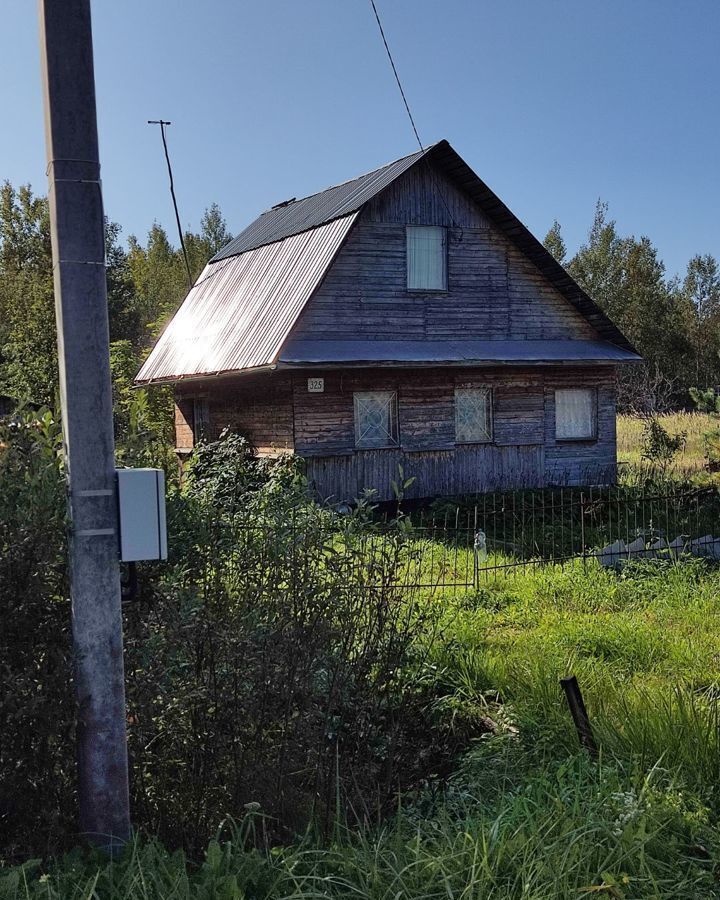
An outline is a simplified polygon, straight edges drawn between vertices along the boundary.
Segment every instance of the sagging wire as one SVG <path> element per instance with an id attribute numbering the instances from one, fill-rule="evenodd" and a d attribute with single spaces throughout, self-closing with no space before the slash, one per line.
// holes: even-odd
<path id="1" fill-rule="evenodd" d="M 371 5 L 388 58 L 416 139 L 420 149 L 423 154 L 423 159 L 439 196 L 454 228 L 460 231 L 459 241 L 463 241 L 464 230 L 456 221 L 450 210 L 445 198 L 444 193 L 426 156 L 426 149 L 421 139 L 413 116 L 389 46 L 375 0 L 370 0 Z"/>

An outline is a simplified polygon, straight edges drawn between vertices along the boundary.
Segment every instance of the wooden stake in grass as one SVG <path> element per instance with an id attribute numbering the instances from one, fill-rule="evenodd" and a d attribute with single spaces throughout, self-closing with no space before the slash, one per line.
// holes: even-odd
<path id="1" fill-rule="evenodd" d="M 579 686 L 575 676 L 567 676 L 559 680 L 565 694 L 567 701 L 578 735 L 581 746 L 589 753 L 592 758 L 597 758 L 598 753 L 589 719 Z"/>

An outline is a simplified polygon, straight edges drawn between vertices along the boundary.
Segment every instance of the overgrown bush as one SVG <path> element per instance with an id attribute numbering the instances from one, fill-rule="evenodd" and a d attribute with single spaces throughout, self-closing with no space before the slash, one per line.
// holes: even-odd
<path id="1" fill-rule="evenodd" d="M 437 635 L 438 607 L 427 603 L 404 581 L 414 549 L 403 520 L 383 524 L 379 539 L 366 502 L 345 517 L 311 502 L 297 464 L 288 459 L 273 463 L 253 459 L 241 438 L 231 436 L 199 450 L 182 490 L 172 489 L 168 504 L 170 560 L 140 567 L 140 597 L 125 608 L 127 705 L 134 823 L 174 844 L 198 849 L 226 815 L 241 816 L 247 808 L 261 808 L 274 835 L 286 836 L 311 824 L 324 830 L 334 819 L 375 820 L 392 808 L 398 792 L 447 767 L 458 746 L 453 732 L 429 728 L 434 681 L 426 679 L 426 658 Z M 68 588 L 65 569 L 64 509 L 59 430 L 49 413 L 3 429 L 0 456 L 0 643 L 3 692 L 0 698 L 0 858 L 58 849 L 75 841 L 74 704 L 71 687 Z"/>
<path id="2" fill-rule="evenodd" d="M 196 847 L 205 841 L 222 816 L 258 806 L 273 822 L 271 830 L 285 836 L 312 823 L 325 829 L 340 811 L 344 819 L 373 820 L 387 811 L 400 789 L 416 784 L 446 763 L 456 749 L 452 737 L 429 734 L 427 712 L 431 698 L 424 685 L 424 664 L 439 613 L 402 580 L 412 548 L 401 520 L 390 525 L 368 555 L 367 537 L 374 529 L 366 504 L 343 517 L 308 500 L 305 483 L 292 460 L 273 464 L 252 459 L 243 440 L 229 435 L 217 445 L 202 448 L 194 460 L 185 489 L 170 503 L 175 555 L 164 574 L 158 568 L 145 580 L 142 598 L 129 615 L 126 641 L 135 807 L 145 825 L 171 842 Z"/>
<path id="3" fill-rule="evenodd" d="M 671 434 L 655 416 L 649 416 L 644 420 L 641 454 L 641 458 L 657 469 L 659 476 L 664 477 L 677 455 L 685 445 L 687 437 L 685 432 Z"/>
<path id="4" fill-rule="evenodd" d="M 64 489 L 60 468 L 61 439 L 59 426 L 48 410 L 19 416 L 12 422 L 0 423 L 0 858 L 53 848 L 72 828 L 74 778 L 74 703 L 72 698 L 69 636 L 70 620 L 65 560 Z"/>
<path id="5" fill-rule="evenodd" d="M 690 394 L 699 412 L 709 413 L 715 424 L 703 434 L 703 440 L 705 456 L 709 471 L 720 471 L 720 396 L 712 389 L 702 390 L 691 387 Z"/>
<path id="6" fill-rule="evenodd" d="M 134 386 L 134 380 L 139 364 L 137 352 L 129 340 L 119 340 L 110 344 L 110 361 L 112 378 L 114 423 L 117 462 L 119 466 L 156 467 L 163 468 L 169 481 L 176 481 L 178 472 L 177 460 L 172 449 L 174 433 L 172 389 L 168 386 L 159 386 L 150 391 Z"/>

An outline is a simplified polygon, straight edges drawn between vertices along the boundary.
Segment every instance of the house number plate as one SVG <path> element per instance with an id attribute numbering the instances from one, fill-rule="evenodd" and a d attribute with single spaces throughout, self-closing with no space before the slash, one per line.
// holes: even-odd
<path id="1" fill-rule="evenodd" d="M 308 392 L 315 393 L 320 393 L 324 392 L 324 378 L 308 378 Z"/>

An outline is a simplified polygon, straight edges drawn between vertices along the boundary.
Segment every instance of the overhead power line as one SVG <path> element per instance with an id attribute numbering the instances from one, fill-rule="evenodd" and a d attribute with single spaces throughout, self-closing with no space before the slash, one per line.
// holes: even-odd
<path id="1" fill-rule="evenodd" d="M 374 0 L 370 0 L 388 58 L 391 66 L 414 133 L 421 151 L 425 149 L 421 140 L 404 90 L 391 52 L 387 41 L 380 17 Z"/>
<path id="2" fill-rule="evenodd" d="M 388 43 L 375 1 L 370 0 L 372 8 L 389 61 L 417 142 L 422 153 L 425 154 L 425 148 L 422 142 L 403 87 Z M 424 157 L 425 163 L 440 198 L 453 226 L 460 230 L 460 242 L 463 238 L 464 230 L 457 223 L 449 208 L 443 191 L 428 160 Z"/>

